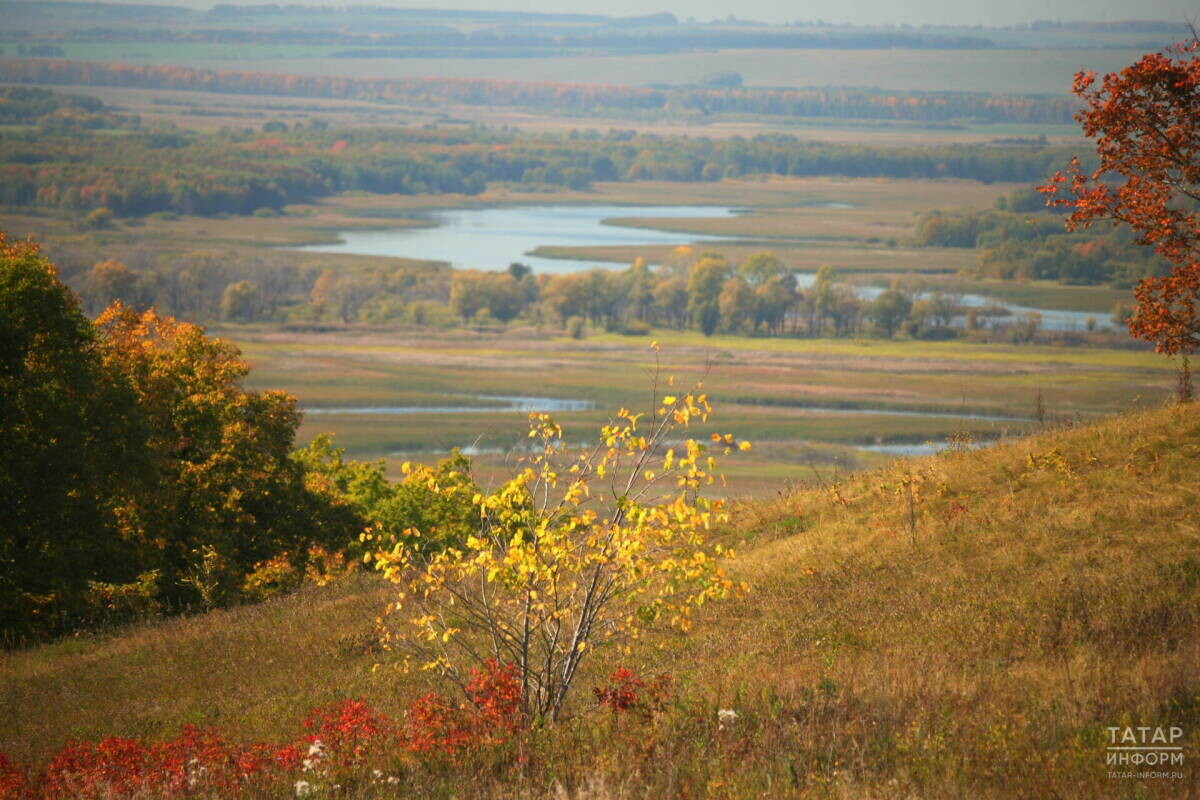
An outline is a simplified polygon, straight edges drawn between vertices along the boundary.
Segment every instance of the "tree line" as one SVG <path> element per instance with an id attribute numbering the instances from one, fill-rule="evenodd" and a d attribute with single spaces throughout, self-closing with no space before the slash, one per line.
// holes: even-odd
<path id="1" fill-rule="evenodd" d="M 1119 288 L 1129 288 L 1144 278 L 1166 275 L 1170 264 L 1151 249 L 1138 244 L 1135 233 L 1125 226 L 1099 231 L 1062 232 L 1061 209 L 1046 209 L 1044 198 L 1033 189 L 1020 189 L 1007 198 L 999 198 L 994 210 L 948 213 L 935 211 L 923 214 L 914 231 L 914 244 L 926 246 L 973 248 L 979 255 L 975 273 L 982 277 L 1010 280 L 1055 280 L 1063 283 L 1083 285 L 1109 284 Z"/>
<path id="2" fill-rule="evenodd" d="M 651 88 L 616 85 L 472 78 L 423 77 L 386 79 L 207 70 L 173 65 L 102 63 L 48 59 L 11 59 L 0 62 L 0 81 L 15 83 L 91 85 L 364 100 L 429 105 L 455 104 L 549 109 L 582 113 L 647 112 L 670 115 L 723 114 L 877 119 L 917 122 L 946 122 L 960 120 L 1021 123 L 1070 123 L 1080 104 L 1067 95 L 1032 95 L 967 92 L 900 92 L 847 88 L 765 89 L 722 89 L 697 87 Z"/>
<path id="3" fill-rule="evenodd" d="M 435 495 L 424 481 L 388 482 L 381 463 L 347 462 L 326 436 L 295 452 L 294 440 L 300 417 L 295 398 L 278 391 L 252 392 L 241 387 L 249 369 L 233 344 L 207 336 L 202 327 L 116 302 L 91 321 L 35 245 L 10 241 L 0 231 L 0 508 L 0 640 L 6 645 L 84 625 L 164 611 L 209 607 L 260 597 L 296 584 L 303 576 L 342 564 L 365 528 L 392 534 L 419 526 L 432 547 L 459 540 L 466 532 L 475 488 L 463 457 L 450 458 L 437 468 L 441 485 L 457 489 Z"/>
<path id="4" fill-rule="evenodd" d="M 813 337 L 879 336 L 889 339 L 901 333 L 918 338 L 953 338 L 952 322 L 965 315 L 969 329 L 986 327 L 989 316 L 1005 316 L 1009 313 L 1001 308 L 967 310 L 956 294 L 897 283 L 878 292 L 864 293 L 840 279 L 829 265 L 819 268 L 808 286 L 801 285 L 798 275 L 771 252 L 759 252 L 737 263 L 718 253 L 680 245 L 662 264 L 652 268 L 639 258 L 626 270 L 599 269 L 534 277 L 524 265 L 512 264 L 506 273 L 456 269 L 451 279 L 448 309 L 464 324 L 506 323 L 518 319 L 559 328 L 574 337 L 584 337 L 588 328 L 632 335 L 646 335 L 654 328 L 694 329 L 709 337 L 718 332 L 738 335 Z M 1024 331 L 1018 338 L 1031 338 L 1038 324 L 1020 319 Z"/>
<path id="5" fill-rule="evenodd" d="M 171 128 L 141 129 L 136 119 L 115 118 L 104 108 L 84 113 L 64 104 L 44 112 L 41 105 L 29 104 L 24 131 L 17 130 L 0 139 L 0 205 L 80 211 L 104 209 L 120 217 L 167 211 L 188 214 L 247 213 L 305 202 L 347 190 L 405 194 L 442 193 L 480 194 L 494 181 L 535 187 L 587 188 L 594 181 L 659 180 L 697 182 L 757 175 L 922 178 L 960 178 L 984 181 L 1039 180 L 1067 155 L 1061 148 L 951 145 L 924 147 L 880 147 L 812 142 L 781 134 L 715 139 L 641 134 L 630 131 L 533 133 L 458 126 L 330 130 L 322 123 L 288 125 L 270 121 L 259 131 L 245 128 L 202 134 Z M 124 135 L 111 135 L 96 125 L 123 125 Z"/>
<path id="6" fill-rule="evenodd" d="M 927 290 L 916 284 L 898 284 L 883 290 L 862 291 L 825 266 L 818 270 L 810 285 L 771 252 L 760 252 L 738 263 L 718 252 L 679 246 L 655 267 L 640 259 L 625 269 L 599 268 L 560 274 L 535 274 L 528 266 L 515 262 L 507 270 L 493 271 L 440 267 L 364 265 L 337 269 L 322 266 L 319 255 L 297 260 L 268 254 L 233 259 L 215 252 L 197 251 L 159 259 L 135 250 L 124 261 L 112 257 L 91 264 L 86 253 L 61 246 L 54 251 L 64 279 L 79 294 L 84 310 L 95 314 L 115 300 L 140 308 L 154 307 L 193 319 L 229 323 L 406 325 L 429 329 L 464 327 L 493 330 L 513 325 L 539 326 L 580 338 L 597 329 L 639 336 L 661 328 L 758 336 L 834 337 L 907 335 L 920 338 L 952 338 L 962 333 L 951 325 L 965 318 L 967 330 L 1008 327 L 1017 322 L 1002 308 L 967 309 L 954 292 Z"/>

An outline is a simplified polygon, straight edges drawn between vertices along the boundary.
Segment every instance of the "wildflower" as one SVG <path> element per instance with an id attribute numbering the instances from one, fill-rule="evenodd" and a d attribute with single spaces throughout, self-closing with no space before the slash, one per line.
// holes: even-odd
<path id="1" fill-rule="evenodd" d="M 308 749 L 308 757 L 302 760 L 301 764 L 303 771 L 307 772 L 315 769 L 319 764 L 326 752 L 326 746 L 318 739 L 314 739 L 311 743 Z"/>
<path id="2" fill-rule="evenodd" d="M 718 709 L 718 729 L 721 730 L 734 725 L 738 717 L 737 711 L 731 709 Z"/>
<path id="3" fill-rule="evenodd" d="M 301 798 L 310 796 L 313 791 L 311 784 L 303 780 L 297 780 L 294 785 L 296 797 Z"/>

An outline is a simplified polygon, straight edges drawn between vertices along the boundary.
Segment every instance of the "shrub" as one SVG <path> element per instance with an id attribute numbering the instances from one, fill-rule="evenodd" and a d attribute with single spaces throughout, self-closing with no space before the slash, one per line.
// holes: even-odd
<path id="1" fill-rule="evenodd" d="M 568 319 L 566 323 L 566 329 L 567 333 L 572 339 L 581 340 L 586 337 L 586 324 L 584 319 L 579 316 L 573 316 Z"/>
<path id="2" fill-rule="evenodd" d="M 620 331 L 623 335 L 632 336 L 644 336 L 651 334 L 651 326 L 646 322 L 642 320 L 628 320 L 622 327 Z"/>
<path id="3" fill-rule="evenodd" d="M 111 226 L 114 216 L 112 211 L 105 207 L 99 207 L 88 213 L 84 218 L 84 223 L 87 227 L 99 229 Z"/>
<path id="4" fill-rule="evenodd" d="M 608 685 L 592 689 L 598 705 L 609 708 L 615 714 L 623 712 L 631 712 L 648 719 L 655 713 L 663 711 L 670 696 L 671 684 L 670 676 L 665 673 L 660 674 L 649 681 L 642 679 L 633 671 L 622 666 L 611 673 Z"/>
<path id="5" fill-rule="evenodd" d="M 661 621 L 687 631 L 696 606 L 728 595 L 735 588 L 718 562 L 727 552 L 706 544 L 705 532 L 724 516 L 722 501 L 705 498 L 702 491 L 719 477 L 705 444 L 679 436 L 694 421 L 707 420 L 711 408 L 699 387 L 683 395 L 664 395 L 649 420 L 624 408 L 601 431 L 599 445 L 574 454 L 563 440 L 561 427 L 545 414 L 531 413 L 529 437 L 540 447 L 518 474 L 491 492 L 479 491 L 473 497 L 476 525 L 460 547 L 430 550 L 424 546 L 422 532 L 411 528 L 395 539 L 363 533 L 364 544 L 376 546 L 370 560 L 398 590 L 385 615 L 384 642 L 401 656 L 400 668 L 433 671 L 460 687 L 468 684 L 467 670 L 489 659 L 518 665 L 521 710 L 533 720 L 556 717 L 568 695 L 581 661 L 599 645 L 634 637 Z M 441 491 L 437 475 L 426 466 L 402 465 L 410 480 L 422 480 L 434 493 Z M 731 434 L 713 435 L 715 444 L 727 452 L 740 446 Z"/>

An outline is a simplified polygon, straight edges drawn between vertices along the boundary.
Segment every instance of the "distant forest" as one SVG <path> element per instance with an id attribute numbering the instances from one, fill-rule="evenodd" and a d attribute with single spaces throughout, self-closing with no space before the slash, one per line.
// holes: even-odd
<path id="1" fill-rule="evenodd" d="M 918 123 L 945 123 L 959 121 L 998 123 L 1071 123 L 1079 104 L 1072 98 L 1058 95 L 1025 95 L 958 92 L 887 92 L 869 89 L 837 88 L 784 89 L 648 88 L 615 85 L 435 77 L 383 79 L 208 70 L 175 66 L 84 62 L 53 59 L 0 59 L 0 82 L 127 87 L 378 101 L 384 103 L 451 104 L 547 109 L 572 113 L 646 112 L 679 117 L 727 114 L 904 121 Z"/>
<path id="2" fill-rule="evenodd" d="M 143 130 L 137 117 L 116 114 L 96 101 L 25 87 L 0 88 L 6 123 L 14 126 L 0 141 L 0 204 L 133 216 L 164 211 L 193 214 L 242 213 L 270 210 L 348 190 L 403 194 L 446 193 L 479 194 L 493 181 L 532 187 L 586 188 L 594 181 L 713 181 L 750 175 L 933 178 L 1037 182 L 1070 155 L 1065 149 L 1032 145 L 959 145 L 887 147 L 812 142 L 781 134 L 716 139 L 652 135 L 620 130 L 533 134 L 471 126 L 360 128 L 333 131 L 321 123 L 291 126 L 275 120 L 256 130 L 244 127 L 207 135 L 173 128 Z M 100 71 L 89 76 L 98 79 L 127 73 Z M 19 62 L 55 68 L 68 62 Z M 183 70 L 189 80 L 207 74 Z M 340 80 L 328 79 L 335 90 Z"/>
<path id="3" fill-rule="evenodd" d="M 68 41 L 192 42 L 282 44 L 334 44 L 378 47 L 395 46 L 490 48 L 494 50 L 591 49 L 669 52 L 697 48 L 811 49 L 816 48 L 856 49 L 902 48 L 907 49 L 986 49 L 996 46 L 988 39 L 964 35 L 953 36 L 899 31 L 875 32 L 734 30 L 658 27 L 649 28 L 599 27 L 558 33 L 542 30 L 490 28 L 465 32 L 448 25 L 408 25 L 403 32 L 376 34 L 311 30 L 278 30 L 203 28 L 178 30 L 138 27 L 96 27 L 66 32 L 60 37 Z"/>

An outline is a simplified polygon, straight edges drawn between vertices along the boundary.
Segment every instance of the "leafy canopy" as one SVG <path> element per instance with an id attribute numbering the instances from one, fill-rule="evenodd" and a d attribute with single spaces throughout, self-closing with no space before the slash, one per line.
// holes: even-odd
<path id="1" fill-rule="evenodd" d="M 1119 72 L 1106 74 L 1098 85 L 1095 72 L 1078 72 L 1073 90 L 1087 105 L 1076 117 L 1088 137 L 1095 138 L 1100 162 L 1095 172 L 1086 173 L 1074 158 L 1066 171 L 1057 172 L 1041 189 L 1051 205 L 1074 206 L 1066 222 L 1069 231 L 1101 219 L 1126 224 L 1137 234 L 1138 243 L 1151 246 L 1173 265 L 1169 276 L 1144 278 L 1134 290 L 1139 306 L 1128 324 L 1132 335 L 1155 343 L 1157 351 L 1169 355 L 1194 352 L 1200 340 L 1200 190 L 1200 41 L 1194 40 L 1158 53 L 1148 54 Z"/>

